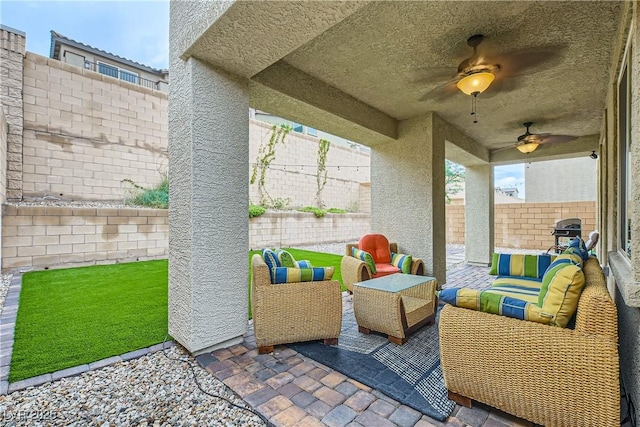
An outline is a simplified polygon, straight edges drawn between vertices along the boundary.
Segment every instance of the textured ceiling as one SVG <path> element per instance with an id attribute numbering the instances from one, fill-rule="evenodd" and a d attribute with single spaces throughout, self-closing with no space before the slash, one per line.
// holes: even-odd
<path id="1" fill-rule="evenodd" d="M 533 121 L 532 131 L 577 136 L 599 133 L 605 101 L 611 57 L 620 21 L 623 3 L 610 1 L 586 2 L 533 2 L 523 1 L 443 2 L 372 2 L 287 55 L 281 61 L 396 119 L 404 119 L 434 111 L 485 146 L 493 149 L 510 145 L 523 131 L 522 122 Z M 456 90 L 444 90 L 445 83 L 456 75 L 458 64 L 472 53 L 465 40 L 473 34 L 482 34 L 486 37 L 478 52 L 502 64 L 493 85 L 478 98 L 479 123 L 474 124 L 470 115 L 471 98 Z M 515 58 L 525 62 L 519 71 L 509 66 Z"/>
<path id="2" fill-rule="evenodd" d="M 193 57 L 238 76 L 249 79 L 249 98 L 253 107 L 371 146 L 397 138 L 398 121 L 434 112 L 481 144 L 479 160 L 495 163 L 522 160 L 517 150 L 497 150 L 512 147 L 524 131 L 523 122 L 534 122 L 531 132 L 575 136 L 575 141 L 544 145 L 528 158 L 548 157 L 588 152 L 596 147 L 605 105 L 613 54 L 621 36 L 622 17 L 631 3 L 623 1 L 351 1 L 344 0 L 324 1 L 289 0 L 280 2 L 244 0 L 220 3 L 224 8 L 200 11 L 202 25 L 180 29 L 188 34 L 180 58 Z M 456 76 L 459 63 L 473 54 L 466 39 L 475 34 L 485 35 L 477 53 L 488 63 L 499 65 L 494 83 L 478 99 L 478 124 L 470 114 L 472 98 L 459 91 L 451 81 Z"/>

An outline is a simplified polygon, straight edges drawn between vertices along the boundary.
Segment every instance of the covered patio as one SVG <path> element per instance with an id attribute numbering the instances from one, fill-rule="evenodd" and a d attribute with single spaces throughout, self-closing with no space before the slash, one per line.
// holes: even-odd
<path id="1" fill-rule="evenodd" d="M 449 159 L 466 166 L 466 264 L 488 266 L 494 247 L 493 166 L 598 154 L 598 259 L 605 268 L 609 290 L 618 305 L 621 377 L 631 401 L 640 402 L 640 244 L 639 231 L 640 200 L 634 190 L 640 184 L 638 142 L 640 135 L 637 116 L 640 105 L 638 30 L 640 14 L 637 1 L 587 2 L 349 2 L 172 2 L 170 30 L 171 89 L 169 111 L 170 167 L 171 171 L 169 333 L 195 355 L 241 345 L 247 330 L 246 252 L 248 247 L 248 108 L 253 107 L 371 147 L 372 232 L 384 234 L 401 244 L 401 249 L 424 259 L 428 275 L 435 276 L 440 285 L 447 285 L 446 265 L 444 160 Z M 477 98 L 462 93 L 456 86 L 460 63 L 462 71 L 476 65 L 496 78 Z M 515 148 L 524 122 L 535 122 L 534 130 L 564 137 L 526 154 Z M 473 35 L 484 35 L 476 57 L 466 40 Z M 571 179 L 560 182 L 549 176 L 549 185 L 571 190 Z"/>

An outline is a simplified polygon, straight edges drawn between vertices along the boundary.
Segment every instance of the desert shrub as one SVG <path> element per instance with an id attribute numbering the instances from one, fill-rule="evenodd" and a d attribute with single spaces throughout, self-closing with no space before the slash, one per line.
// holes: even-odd
<path id="1" fill-rule="evenodd" d="M 249 207 L 249 218 L 252 218 L 260 216 L 266 212 L 266 209 L 263 207 L 258 205 L 250 204 Z"/>
<path id="2" fill-rule="evenodd" d="M 130 186 L 124 199 L 125 204 L 130 205 L 150 207 L 152 208 L 167 209 L 169 204 L 169 188 L 168 177 L 164 176 L 160 184 L 152 188 L 146 188 L 139 185 L 129 178 L 121 180 Z"/>

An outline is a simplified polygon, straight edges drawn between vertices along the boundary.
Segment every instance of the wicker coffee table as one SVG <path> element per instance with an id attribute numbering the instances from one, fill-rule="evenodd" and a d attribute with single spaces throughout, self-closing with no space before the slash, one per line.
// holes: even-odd
<path id="1" fill-rule="evenodd" d="M 435 309 L 438 303 L 435 294 L 437 280 L 433 277 L 404 274 L 393 274 L 354 284 L 353 300 L 355 317 L 361 333 L 368 334 L 372 331 L 387 334 L 390 341 L 400 345 L 407 341 L 407 335 L 427 324 L 433 324 L 435 320 Z"/>

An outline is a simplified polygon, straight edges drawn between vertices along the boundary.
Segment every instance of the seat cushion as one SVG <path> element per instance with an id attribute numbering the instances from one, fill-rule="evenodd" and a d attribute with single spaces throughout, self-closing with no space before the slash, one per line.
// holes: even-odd
<path id="1" fill-rule="evenodd" d="M 373 278 L 381 277 L 393 274 L 400 273 L 401 273 L 401 270 L 397 267 L 394 266 L 390 264 L 378 263 L 376 263 L 376 272 L 377 273 L 373 274 Z"/>
<path id="2" fill-rule="evenodd" d="M 391 255 L 389 242 L 385 236 L 380 234 L 367 234 L 360 238 L 358 245 L 358 248 L 371 254 L 375 263 L 382 263 L 391 264 Z"/>
<path id="3" fill-rule="evenodd" d="M 291 283 L 300 282 L 322 281 L 329 280 L 332 278 L 334 271 L 334 267 L 325 267 L 299 268 L 277 267 L 274 270 L 274 277 L 273 284 Z"/>
<path id="4" fill-rule="evenodd" d="M 437 293 L 440 301 L 456 306 L 473 310 L 496 314 L 519 319 L 533 321 L 538 323 L 549 324 L 552 320 L 552 316 L 545 314 L 535 303 L 529 302 L 523 299 L 504 295 L 490 290 L 481 290 L 465 288 L 451 288 L 442 290 Z"/>

